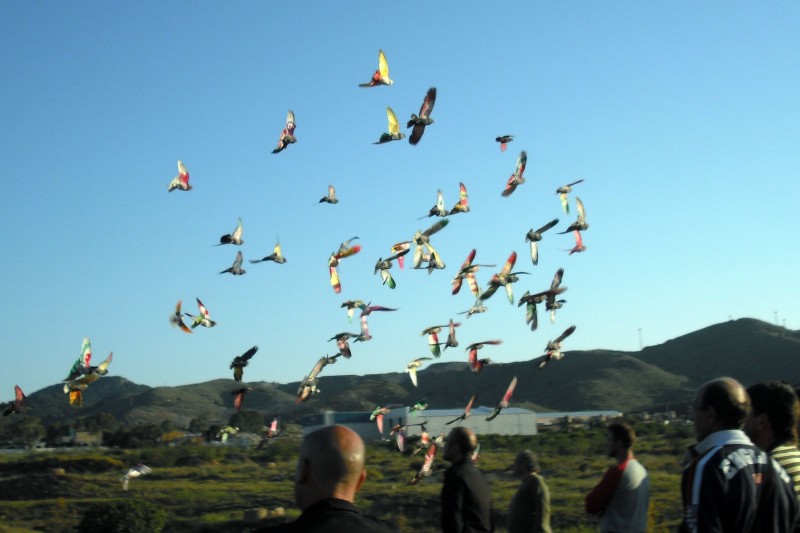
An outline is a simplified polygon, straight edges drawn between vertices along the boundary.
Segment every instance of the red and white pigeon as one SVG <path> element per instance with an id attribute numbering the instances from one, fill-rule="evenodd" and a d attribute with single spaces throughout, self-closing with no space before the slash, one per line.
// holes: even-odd
<path id="1" fill-rule="evenodd" d="M 512 380 L 508 388 L 503 397 L 499 403 L 494 409 L 490 415 L 490 416 L 486 418 L 486 421 L 490 421 L 497 417 L 501 411 L 509 406 L 510 402 L 512 396 L 517 383 L 517 377 L 515 376 Z"/>
<path id="2" fill-rule="evenodd" d="M 576 221 L 569 225 L 565 231 L 558 233 L 561 234 L 565 234 L 576 230 L 581 231 L 587 230 L 589 226 L 586 222 L 586 217 L 584 205 L 579 197 L 576 197 L 576 206 L 578 213 Z"/>
<path id="3" fill-rule="evenodd" d="M 405 133 L 400 132 L 397 118 L 393 110 L 387 106 L 387 110 L 388 132 L 382 133 L 379 139 L 375 144 L 381 144 L 405 138 Z"/>
<path id="4" fill-rule="evenodd" d="M 359 335 L 354 338 L 354 342 L 366 342 L 372 339 L 372 337 L 369 332 L 368 325 L 368 315 L 362 314 L 360 318 L 360 327 L 361 331 Z"/>
<path id="5" fill-rule="evenodd" d="M 444 201 L 442 191 L 438 189 L 437 194 L 437 203 L 430 209 L 428 214 L 418 218 L 420 219 L 435 216 L 440 217 L 446 217 L 449 213 L 444 205 Z"/>
<path id="6" fill-rule="evenodd" d="M 214 327 L 216 324 L 216 322 L 210 319 L 210 315 L 208 310 L 200 300 L 196 297 L 197 304 L 199 311 L 199 315 L 195 316 L 188 313 L 185 313 L 186 316 L 191 317 L 193 321 L 191 325 L 191 329 L 194 329 L 198 326 L 202 326 L 208 328 Z"/>
<path id="7" fill-rule="evenodd" d="M 400 254 L 400 252 L 410 250 L 411 242 L 413 241 L 404 241 L 394 244 L 391 248 L 392 254 L 398 254 L 397 262 L 401 270 L 404 268 L 404 254 Z"/>
<path id="8" fill-rule="evenodd" d="M 286 259 L 283 255 L 279 239 L 273 249 L 273 253 L 262 258 L 258 260 L 249 260 L 249 262 L 254 264 L 256 263 L 268 261 L 273 261 L 279 264 L 286 263 Z"/>
<path id="9" fill-rule="evenodd" d="M 427 328 L 422 331 L 421 336 L 428 335 L 428 345 L 430 349 L 432 354 L 435 358 L 439 358 L 441 355 L 441 350 L 440 346 L 444 344 L 439 342 L 438 335 L 442 328 L 448 326 L 433 326 Z"/>
<path id="10" fill-rule="evenodd" d="M 243 404 L 244 396 L 253 389 L 249 387 L 243 387 L 232 392 L 233 400 L 233 404 L 236 411 L 240 411 Z"/>
<path id="11" fill-rule="evenodd" d="M 580 183 L 585 180 L 581 179 L 560 187 L 555 191 L 560 197 L 561 204 L 565 214 L 569 214 L 568 192 L 571 192 L 573 186 Z"/>
<path id="12" fill-rule="evenodd" d="M 417 145 L 424 133 L 426 126 L 430 125 L 434 122 L 430 115 L 434 106 L 437 92 L 435 87 L 430 87 L 427 92 L 419 112 L 419 116 L 412 114 L 410 119 L 407 123 L 407 128 L 413 126 L 412 132 L 409 138 L 409 144 Z"/>
<path id="13" fill-rule="evenodd" d="M 179 160 L 177 163 L 178 169 L 178 175 L 176 175 L 168 185 L 168 192 L 171 192 L 176 189 L 184 191 L 188 191 L 192 189 L 192 187 L 189 183 L 190 176 L 183 163 Z"/>
<path id="14" fill-rule="evenodd" d="M 469 353 L 468 362 L 472 371 L 477 373 L 481 371 L 483 367 L 491 363 L 491 360 L 487 358 L 483 359 L 478 359 L 478 350 L 482 349 L 484 345 L 498 345 L 503 342 L 500 340 L 491 340 L 470 344 L 466 349 Z"/>
<path id="15" fill-rule="evenodd" d="M 500 148 L 502 152 L 505 152 L 507 148 L 507 144 L 513 141 L 513 135 L 503 135 L 496 137 L 495 141 L 499 143 L 500 143 Z"/>
<path id="16" fill-rule="evenodd" d="M 423 260 L 423 246 L 428 250 L 431 260 L 435 261 L 438 268 L 444 268 L 444 264 L 439 255 L 430 243 L 430 237 L 448 225 L 449 220 L 445 218 L 435 223 L 423 232 L 417 231 L 412 240 L 416 245 L 414 260 L 414 264 L 415 268 L 420 268 Z"/>
<path id="17" fill-rule="evenodd" d="M 519 155 L 514 173 L 510 177 L 503 192 L 500 194 L 503 196 L 510 196 L 520 184 L 524 183 L 524 176 L 523 176 L 527 161 L 527 155 L 526 151 L 522 151 Z"/>
<path id="18" fill-rule="evenodd" d="M 381 258 L 376 262 L 374 269 L 374 273 L 380 272 L 381 277 L 384 285 L 388 285 L 390 289 L 396 289 L 396 283 L 391 275 L 389 271 L 393 265 L 392 261 L 396 260 L 400 261 L 400 259 L 410 251 L 410 246 L 385 259 Z"/>
<path id="19" fill-rule="evenodd" d="M 454 322 L 451 318 L 448 325 L 448 336 L 445 345 L 444 349 L 451 347 L 458 347 L 458 342 L 456 336 L 455 328 L 461 326 L 461 322 Z"/>
<path id="20" fill-rule="evenodd" d="M 183 331 L 187 333 L 192 333 L 191 329 L 184 323 L 182 317 L 183 315 L 181 311 L 182 300 L 179 300 L 176 305 L 175 311 L 170 315 L 169 320 L 170 325 L 177 327 Z"/>
<path id="21" fill-rule="evenodd" d="M 582 239 L 581 232 L 577 230 L 574 231 L 575 242 L 575 246 L 569 251 L 569 255 L 572 255 L 574 253 L 579 253 L 585 251 L 587 247 L 583 243 Z"/>
<path id="22" fill-rule="evenodd" d="M 558 223 L 559 219 L 555 219 L 534 231 L 532 228 L 526 235 L 526 241 L 530 242 L 530 253 L 532 264 L 537 266 L 538 262 L 538 242 L 542 240 L 542 233 L 553 227 Z"/>
<path id="23" fill-rule="evenodd" d="M 470 416 L 471 409 L 477 397 L 477 393 L 474 393 L 471 397 L 462 415 L 461 415 L 450 421 L 445 423 L 445 425 L 449 425 L 459 421 L 463 421 Z"/>
<path id="24" fill-rule="evenodd" d="M 230 369 L 233 369 L 233 377 L 236 382 L 241 382 L 242 380 L 244 367 L 248 366 L 250 360 L 258 350 L 258 346 L 253 346 L 241 355 L 234 358 L 230 364 Z"/>
<path id="25" fill-rule="evenodd" d="M 350 242 L 358 237 L 354 237 L 341 244 L 338 251 L 330 256 L 329 261 L 329 265 L 330 282 L 335 293 L 341 293 L 341 285 L 337 269 L 340 260 L 358 253 L 361 249 L 360 245 L 349 246 Z"/>
<path id="26" fill-rule="evenodd" d="M 460 213 L 465 213 L 470 211 L 469 202 L 468 198 L 467 189 L 462 181 L 460 184 L 460 195 L 459 200 L 451 210 L 450 210 L 449 214 L 452 215 Z"/>
<path id="27" fill-rule="evenodd" d="M 413 360 L 407 364 L 406 368 L 406 372 L 408 373 L 413 384 L 416 388 L 418 386 L 417 377 L 417 371 L 424 363 L 424 361 L 431 360 L 433 359 L 429 357 L 422 357 Z"/>
<path id="28" fill-rule="evenodd" d="M 553 360 L 558 360 L 562 358 L 563 354 L 561 351 L 561 343 L 576 330 L 576 326 L 574 324 L 568 328 L 558 337 L 553 341 L 549 341 L 545 349 L 545 354 L 542 361 L 537 366 L 541 369 Z"/>
<path id="29" fill-rule="evenodd" d="M 497 290 L 501 286 L 505 287 L 508 299 L 512 305 L 514 302 L 512 284 L 519 280 L 518 276 L 521 274 L 530 274 L 527 272 L 511 272 L 515 264 L 517 257 L 516 252 L 512 252 L 500 272 L 496 274 L 490 279 L 488 287 L 479 298 L 484 301 L 491 297 Z"/>
<path id="30" fill-rule="evenodd" d="M 260 441 L 256 449 L 259 450 L 265 446 L 268 445 L 270 440 L 275 437 L 279 434 L 278 427 L 278 421 L 275 417 L 269 427 L 265 428 L 265 432 Z"/>
<path id="31" fill-rule="evenodd" d="M 21 388 L 16 384 L 14 388 L 15 392 L 15 399 L 11 402 L 7 403 L 3 412 L 3 416 L 11 415 L 17 413 L 21 413 L 28 408 L 24 404 L 26 397 Z"/>
<path id="32" fill-rule="evenodd" d="M 221 274 L 226 273 L 230 273 L 233 275 L 238 276 L 246 274 L 246 270 L 242 268 L 243 259 L 243 255 L 241 251 L 238 251 L 234 261 L 231 267 L 219 272 Z"/>
<path id="33" fill-rule="evenodd" d="M 351 358 L 352 355 L 347 338 L 340 338 L 336 340 L 338 352 L 340 354 L 347 359 Z"/>
<path id="34" fill-rule="evenodd" d="M 397 308 L 391 308 L 383 306 L 367 304 L 365 307 L 361 308 L 361 313 L 360 317 L 361 323 L 361 335 L 355 338 L 355 342 L 367 341 L 373 338 L 369 335 L 367 317 L 376 311 L 383 312 L 390 312 L 397 311 Z"/>
<path id="35" fill-rule="evenodd" d="M 296 127 L 294 111 L 289 110 L 287 113 L 286 124 L 281 133 L 276 148 L 271 152 L 274 154 L 278 153 L 288 147 L 288 145 L 296 142 L 296 138 L 294 135 L 294 131 Z"/>
<path id="36" fill-rule="evenodd" d="M 335 189 L 333 185 L 329 185 L 328 190 L 328 194 L 320 199 L 318 203 L 322 203 L 335 204 L 339 202 L 338 198 L 336 197 L 336 193 Z"/>
<path id="37" fill-rule="evenodd" d="M 379 50 L 378 60 L 379 62 L 378 69 L 374 72 L 370 81 L 366 83 L 359 84 L 359 87 L 373 87 L 381 85 L 392 85 L 394 81 L 389 78 L 389 70 L 387 61 L 383 51 Z"/>
<path id="38" fill-rule="evenodd" d="M 377 428 L 381 436 L 383 437 L 384 433 L 383 421 L 384 415 L 388 414 L 391 410 L 391 408 L 387 407 L 376 406 L 376 407 L 372 412 L 370 416 L 370 421 L 374 420 L 376 422 Z"/>
<path id="39" fill-rule="evenodd" d="M 220 241 L 216 246 L 227 244 L 240 245 L 244 243 L 242 238 L 243 232 L 243 226 L 241 218 L 239 216 L 236 228 L 232 233 L 223 235 L 220 237 Z"/>
<path id="40" fill-rule="evenodd" d="M 431 443 L 427 450 L 423 464 L 419 472 L 415 476 L 410 483 L 415 484 L 419 483 L 423 477 L 427 477 L 431 475 L 432 464 L 436 453 L 437 448 L 435 444 Z"/>
<path id="41" fill-rule="evenodd" d="M 476 249 L 472 249 L 456 274 L 452 281 L 452 294 L 456 295 L 460 290 L 464 279 L 466 279 L 473 295 L 477 298 L 480 296 L 480 291 L 475 276 L 475 272 L 481 267 L 493 267 L 496 265 L 488 265 L 472 264 L 476 254 Z"/>

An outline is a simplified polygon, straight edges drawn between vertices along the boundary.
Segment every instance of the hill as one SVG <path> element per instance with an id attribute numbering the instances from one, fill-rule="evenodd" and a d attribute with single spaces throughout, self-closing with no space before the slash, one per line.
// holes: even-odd
<path id="1" fill-rule="evenodd" d="M 359 376 L 321 376 L 319 387 L 322 393 L 301 405 L 294 403 L 297 384 L 247 383 L 253 389 L 246 398 L 245 407 L 288 421 L 327 409 L 343 411 L 371 410 L 376 404 L 412 404 L 424 398 L 435 408 L 460 408 L 466 403 L 473 392 L 478 394 L 477 404 L 493 406 L 499 401 L 513 376 L 518 376 L 518 385 L 513 398 L 513 404 L 540 411 L 555 410 L 616 409 L 624 412 L 639 411 L 687 410 L 697 386 L 719 375 L 729 375 L 748 385 L 765 379 L 782 379 L 791 383 L 800 382 L 800 333 L 752 319 L 742 319 L 710 326 L 638 352 L 599 350 L 565 352 L 565 357 L 540 371 L 535 360 L 489 365 L 479 374 L 472 373 L 466 364 L 459 362 L 434 363 L 419 373 L 419 388 L 414 388 L 405 372 Z M 228 378 L 174 387 L 151 387 L 133 383 L 122 377 L 107 376 L 91 386 L 85 394 L 83 410 L 69 407 L 60 385 L 53 385 L 30 395 L 28 403 L 45 424 L 107 412 L 127 424 L 172 421 L 179 427 L 186 427 L 192 418 L 203 417 L 210 422 L 225 422 L 233 413 L 231 391 L 240 386 Z"/>

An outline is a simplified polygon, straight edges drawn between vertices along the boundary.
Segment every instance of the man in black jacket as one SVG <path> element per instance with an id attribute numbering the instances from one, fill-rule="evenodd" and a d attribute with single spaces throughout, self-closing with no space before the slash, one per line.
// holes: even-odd
<path id="1" fill-rule="evenodd" d="M 442 532 L 447 533 L 490 532 L 494 529 L 491 522 L 491 495 L 488 484 L 482 473 L 475 468 L 472 457 L 477 447 L 477 438 L 473 432 L 463 427 L 456 427 L 450 433 L 445 442 L 444 459 L 452 463 L 445 473 L 441 496 L 442 513 L 441 518 Z"/>
<path id="2" fill-rule="evenodd" d="M 331 425 L 317 430 L 307 435 L 302 442 L 295 477 L 295 500 L 302 512 L 301 516 L 293 522 L 263 529 L 266 532 L 320 533 L 324 532 L 373 533 L 398 532 L 397 528 L 389 522 L 363 515 L 353 503 L 356 495 L 366 478 L 364 463 L 365 450 L 363 441 L 357 434 L 345 426 Z"/>

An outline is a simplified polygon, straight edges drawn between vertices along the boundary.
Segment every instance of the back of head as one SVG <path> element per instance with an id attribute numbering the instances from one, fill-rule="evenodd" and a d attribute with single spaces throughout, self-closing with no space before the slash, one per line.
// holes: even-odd
<path id="1" fill-rule="evenodd" d="M 703 409 L 713 408 L 719 429 L 741 429 L 750 410 L 750 400 L 743 386 L 733 378 L 723 377 L 708 382 L 702 386 L 698 393 L 698 406 Z"/>
<path id="2" fill-rule="evenodd" d="M 611 435 L 613 440 L 619 442 L 624 449 L 631 449 L 636 439 L 636 434 L 634 429 L 627 422 L 620 421 L 610 423 L 607 429 Z"/>
<path id="3" fill-rule="evenodd" d="M 445 454 L 444 458 L 449 461 L 458 461 L 471 455 L 477 447 L 477 438 L 471 430 L 460 426 L 451 430 L 446 439 Z"/>
<path id="4" fill-rule="evenodd" d="M 771 382 L 764 382 L 753 385 L 747 389 L 752 407 L 753 415 L 765 414 L 770 425 L 776 441 L 797 441 L 797 426 L 800 415 L 800 402 L 791 386 L 781 382 L 773 381 Z"/>
<path id="5" fill-rule="evenodd" d="M 518 466 L 523 472 L 530 473 L 538 472 L 540 468 L 538 458 L 536 454 L 530 450 L 525 450 L 518 453 L 515 459 L 515 466 Z"/>

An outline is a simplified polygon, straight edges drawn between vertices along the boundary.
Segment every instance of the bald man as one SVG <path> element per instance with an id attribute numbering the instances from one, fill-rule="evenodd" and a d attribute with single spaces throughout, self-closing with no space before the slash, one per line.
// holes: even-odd
<path id="1" fill-rule="evenodd" d="M 491 495 L 488 484 L 482 473 L 475 468 L 472 457 L 477 447 L 477 438 L 471 430 L 461 427 L 455 427 L 449 434 L 445 441 L 444 459 L 450 462 L 451 466 L 445 471 L 443 487 L 441 493 L 441 503 L 442 507 L 441 524 L 443 533 L 489 532 L 493 530 L 491 519 Z"/>
<path id="2" fill-rule="evenodd" d="M 741 429 L 751 408 L 749 398 L 743 386 L 733 378 L 723 377 L 704 384 L 696 393 L 693 409 L 697 444 L 690 449 L 692 458 L 682 474 L 682 495 L 684 507 L 684 519 L 680 530 L 686 532 L 724 532 L 728 533 L 783 532 L 794 531 L 798 521 L 798 505 L 790 479 L 784 470 L 764 452 L 752 443 Z"/>
<path id="3" fill-rule="evenodd" d="M 388 522 L 363 515 L 354 504 L 355 497 L 366 478 L 364 464 L 365 448 L 362 439 L 353 431 L 341 424 L 324 427 L 306 435 L 301 444 L 295 476 L 295 500 L 302 512 L 301 516 L 293 522 L 263 529 L 262 531 L 308 533 L 342 531 L 348 533 L 382 533 L 399 531 L 395 526 Z"/>

